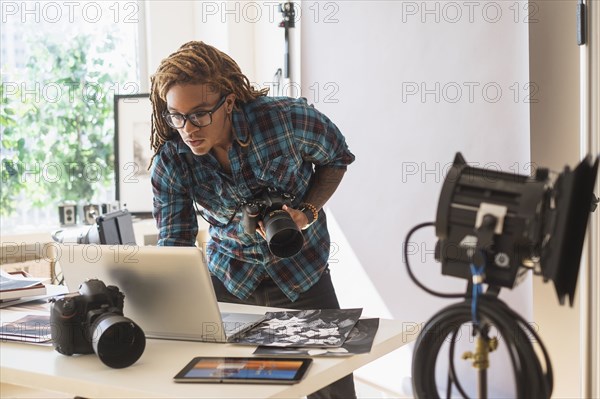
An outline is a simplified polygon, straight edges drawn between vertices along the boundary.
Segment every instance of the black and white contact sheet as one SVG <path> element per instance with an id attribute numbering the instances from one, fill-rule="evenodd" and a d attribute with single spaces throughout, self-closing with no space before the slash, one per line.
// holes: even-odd
<path id="1" fill-rule="evenodd" d="M 323 348 L 289 347 L 283 347 L 259 346 L 253 353 L 254 355 L 269 356 L 300 356 L 323 357 L 334 357 L 351 356 L 357 354 L 370 353 L 379 324 L 379 318 L 370 318 L 368 319 L 362 319 L 358 320 L 346 339 L 342 346 L 333 348 L 329 347 Z"/>
<path id="2" fill-rule="evenodd" d="M 323 348 L 329 347 L 333 348 L 342 346 L 361 315 L 363 309 L 320 309 L 314 310 L 267 312 L 265 321 L 254 328 L 238 337 L 235 342 L 241 344 L 283 347 L 304 347 Z"/>

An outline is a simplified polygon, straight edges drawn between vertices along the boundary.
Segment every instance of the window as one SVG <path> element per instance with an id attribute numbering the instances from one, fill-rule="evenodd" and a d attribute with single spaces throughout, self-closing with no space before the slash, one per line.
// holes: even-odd
<path id="1" fill-rule="evenodd" d="M 138 42 L 137 33 L 142 16 L 137 1 L 77 1 L 73 2 L 15 1 L 2 1 L 1 46 L 1 118 L 0 164 L 1 182 L 0 213 L 2 234 L 56 228 L 59 223 L 58 206 L 66 203 L 78 205 L 112 203 L 114 199 L 114 135 L 113 98 L 115 94 L 134 94 L 139 92 Z"/>

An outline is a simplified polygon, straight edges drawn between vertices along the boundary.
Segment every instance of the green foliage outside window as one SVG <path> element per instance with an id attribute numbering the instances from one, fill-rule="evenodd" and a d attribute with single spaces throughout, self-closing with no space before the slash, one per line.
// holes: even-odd
<path id="1" fill-rule="evenodd" d="M 1 97 L 2 110 L 0 114 L 2 130 L 0 162 L 2 185 L 0 200 L 0 214 L 9 215 L 16 210 L 21 199 L 26 198 L 35 207 L 55 206 L 64 201 L 86 202 L 95 198 L 98 188 L 114 186 L 114 160 L 113 141 L 114 137 L 113 98 L 126 78 L 126 74 L 113 65 L 116 38 L 108 32 L 103 35 L 78 34 L 67 40 L 63 37 L 39 36 L 30 41 L 27 51 L 29 59 L 23 76 L 3 77 Z"/>
<path id="2" fill-rule="evenodd" d="M 0 87 L 0 104 L 1 108 L 0 117 L 0 123 L 2 134 L 0 142 L 1 153 L 0 157 L 2 164 L 0 164 L 0 177 L 1 181 L 0 190 L 0 215 L 10 214 L 14 212 L 15 208 L 15 197 L 22 191 L 25 186 L 21 181 L 18 170 L 18 166 L 27 155 L 25 148 L 25 139 L 19 136 L 15 132 L 16 121 L 14 116 L 15 112 L 8 97 L 5 94 L 5 86 L 3 81 Z"/>

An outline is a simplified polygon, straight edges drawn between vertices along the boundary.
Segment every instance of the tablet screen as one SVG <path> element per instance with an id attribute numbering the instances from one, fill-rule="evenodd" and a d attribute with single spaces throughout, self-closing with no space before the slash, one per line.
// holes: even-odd
<path id="1" fill-rule="evenodd" d="M 269 383 L 292 384 L 300 381 L 313 360 L 309 358 L 247 358 L 225 357 L 196 357 L 173 378 L 177 382 L 215 382 L 248 383 Z"/>

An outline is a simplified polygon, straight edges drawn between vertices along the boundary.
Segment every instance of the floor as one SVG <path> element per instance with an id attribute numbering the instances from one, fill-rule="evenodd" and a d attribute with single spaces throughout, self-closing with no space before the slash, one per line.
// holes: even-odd
<path id="1" fill-rule="evenodd" d="M 363 381 L 355 377 L 355 389 L 357 394 L 357 398 L 362 399 L 411 399 L 405 396 L 400 396 L 396 393 L 390 392 L 367 381 Z"/>
<path id="2" fill-rule="evenodd" d="M 7 399 L 57 399 L 74 398 L 70 395 L 51 391 L 46 391 L 2 383 L 0 386 L 0 398 Z M 359 399 L 386 399 L 397 398 L 397 396 L 389 396 L 389 394 L 377 389 L 369 384 L 356 379 L 355 384 L 357 395 Z"/>
<path id="3" fill-rule="evenodd" d="M 40 390 L 36 389 L 9 384 L 1 383 L 0 386 L 0 398 L 5 399 L 54 399 L 73 398 L 73 396 L 55 392 L 51 391 Z"/>

